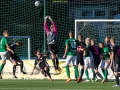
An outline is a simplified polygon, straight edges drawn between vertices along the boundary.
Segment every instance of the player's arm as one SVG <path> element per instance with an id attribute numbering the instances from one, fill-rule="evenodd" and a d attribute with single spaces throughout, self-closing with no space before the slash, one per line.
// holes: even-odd
<path id="1" fill-rule="evenodd" d="M 46 16 L 44 20 L 44 28 L 46 32 L 47 35 L 49 31 L 49 29 L 47 24 L 47 20 L 48 16 Z"/>
<path id="2" fill-rule="evenodd" d="M 66 45 L 65 50 L 63 57 L 64 58 L 65 58 L 68 50 L 68 45 Z"/>
<path id="3" fill-rule="evenodd" d="M 114 57 L 114 46 L 113 49 L 111 49 L 110 61 L 111 60 L 110 66 L 112 66 L 113 61 Z"/>
<path id="4" fill-rule="evenodd" d="M 53 26 L 54 32 L 57 33 L 57 29 L 55 24 L 53 20 L 52 20 L 50 16 L 49 15 L 49 20 L 50 20 Z"/>
<path id="5" fill-rule="evenodd" d="M 31 71 L 30 75 L 33 75 L 35 69 L 37 64 L 37 60 L 35 60 L 34 66 L 32 72 Z"/>

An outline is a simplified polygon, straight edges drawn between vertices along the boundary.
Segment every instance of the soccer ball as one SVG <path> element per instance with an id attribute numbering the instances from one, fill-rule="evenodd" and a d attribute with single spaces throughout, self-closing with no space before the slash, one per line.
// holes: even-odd
<path id="1" fill-rule="evenodd" d="M 40 1 L 35 1 L 35 6 L 40 6 Z"/>

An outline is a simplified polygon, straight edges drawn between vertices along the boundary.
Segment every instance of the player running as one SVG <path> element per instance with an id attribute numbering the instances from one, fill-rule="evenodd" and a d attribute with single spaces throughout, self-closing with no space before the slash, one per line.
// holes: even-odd
<path id="1" fill-rule="evenodd" d="M 93 80 L 94 78 L 94 72 L 93 68 L 94 66 L 94 62 L 92 54 L 90 50 L 89 51 L 90 43 L 90 38 L 86 38 L 85 43 L 86 45 L 86 49 L 84 59 L 84 67 L 86 78 L 87 79 L 83 82 L 89 82 L 90 81 L 88 72 L 88 68 L 90 68 L 92 70 L 93 76 Z"/>
<path id="2" fill-rule="evenodd" d="M 8 41 L 8 37 L 9 35 L 7 30 L 6 29 L 3 33 L 4 37 L 1 39 L 0 46 L 0 54 L 2 61 L 2 63 L 0 67 L 0 79 L 2 79 L 1 73 L 6 63 L 7 55 L 7 50 L 11 51 L 14 55 L 14 51 L 9 48 Z"/>
<path id="3" fill-rule="evenodd" d="M 112 86 L 115 87 L 120 87 L 119 82 L 119 77 L 118 72 L 120 68 L 120 46 L 119 46 L 115 44 L 115 40 L 116 39 L 112 38 L 110 40 L 111 45 L 113 46 L 111 50 L 111 59 L 112 61 L 110 65 L 113 65 L 115 78 L 116 80 L 116 85 Z"/>
<path id="4" fill-rule="evenodd" d="M 71 62 L 73 64 L 75 73 L 77 78 L 77 82 L 78 84 L 80 80 L 77 66 L 77 59 L 76 54 L 77 46 L 79 45 L 79 41 L 74 39 L 73 36 L 73 34 L 71 30 L 69 33 L 69 39 L 66 40 L 65 45 L 66 45 L 65 50 L 63 57 L 64 58 L 65 58 L 67 54 L 66 63 L 66 71 L 68 79 L 67 78 L 66 83 L 70 82 L 71 81 L 70 74 L 69 65 L 71 65 Z"/>
<path id="5" fill-rule="evenodd" d="M 42 74 L 45 76 L 45 72 L 49 77 L 50 81 L 53 81 L 51 77 L 51 75 L 49 71 L 50 71 L 49 68 L 49 66 L 46 60 L 46 56 L 42 55 L 40 51 L 41 50 L 37 50 L 36 52 L 36 56 L 37 56 L 35 60 L 33 69 L 30 75 L 33 75 L 33 73 L 35 69 L 37 64 L 38 64 L 39 67 Z"/>
<path id="6" fill-rule="evenodd" d="M 50 16 L 46 16 L 45 18 L 44 27 L 46 31 L 47 36 L 47 40 L 48 48 L 51 54 L 53 64 L 56 72 L 59 73 L 60 73 L 59 66 L 58 54 L 58 50 L 56 41 L 57 33 L 57 29 L 55 24 L 51 18 Z M 52 25 L 50 27 L 50 31 L 47 24 L 47 19 L 49 19 L 51 21 Z"/>
<path id="7" fill-rule="evenodd" d="M 91 46 L 89 48 L 92 54 L 94 61 L 94 69 L 95 73 L 94 74 L 94 78 L 92 79 L 95 79 L 91 81 L 94 82 L 94 80 L 97 81 L 96 73 L 100 78 L 104 79 L 103 78 L 102 76 L 98 71 L 98 67 L 100 63 L 100 57 L 101 51 L 99 47 L 95 45 L 95 39 L 91 39 Z"/>
<path id="8" fill-rule="evenodd" d="M 86 46 L 84 42 L 83 41 L 83 36 L 82 35 L 78 35 L 79 47 L 78 45 L 77 52 L 77 65 L 78 67 L 80 63 L 80 68 L 81 68 L 80 72 L 81 70 L 80 75 L 80 81 L 82 81 L 82 77 L 84 73 L 84 62 L 83 57 L 85 46 Z"/>
<path id="9" fill-rule="evenodd" d="M 21 73 L 25 74 L 27 73 L 23 71 L 23 61 L 19 58 L 21 57 L 17 56 L 17 54 L 15 52 L 16 47 L 19 47 L 23 45 L 23 43 L 19 41 L 18 41 L 14 43 L 13 42 L 10 46 L 9 44 L 10 49 L 14 51 L 14 55 L 11 51 L 8 51 L 8 55 L 9 59 L 13 64 L 13 78 L 17 78 L 15 74 L 16 70 L 16 66 L 20 66 Z M 18 63 L 19 63 L 19 64 L 18 65 Z"/>
<path id="10" fill-rule="evenodd" d="M 107 75 L 108 77 L 108 70 L 107 69 L 109 68 L 110 60 L 110 51 L 108 47 L 104 46 L 104 43 L 100 42 L 99 45 L 99 46 L 101 49 L 101 57 L 100 55 L 101 59 L 100 67 L 101 67 L 104 78 L 102 81 L 102 83 L 107 82 L 108 82 Z"/>

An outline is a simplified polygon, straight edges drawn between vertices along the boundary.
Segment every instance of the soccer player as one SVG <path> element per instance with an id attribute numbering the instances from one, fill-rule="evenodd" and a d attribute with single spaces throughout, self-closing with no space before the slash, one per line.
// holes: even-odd
<path id="1" fill-rule="evenodd" d="M 55 69 L 56 72 L 59 73 L 60 73 L 59 69 L 59 65 L 58 54 L 58 50 L 56 41 L 57 33 L 57 29 L 55 24 L 51 18 L 50 16 L 46 16 L 45 18 L 44 27 L 46 31 L 47 36 L 47 40 L 48 48 L 51 54 L 53 65 Z M 50 21 L 51 21 L 52 25 L 51 24 L 50 29 L 48 28 L 47 21 L 48 17 Z"/>
<path id="2" fill-rule="evenodd" d="M 88 72 L 88 68 L 90 68 L 91 69 L 93 74 L 93 79 L 94 77 L 94 72 L 93 68 L 94 66 L 94 62 L 92 54 L 90 50 L 89 51 L 90 43 L 90 38 L 86 38 L 85 42 L 86 46 L 86 48 L 84 58 L 84 71 L 85 69 L 86 80 L 83 82 L 89 82 L 90 81 Z"/>
<path id="3" fill-rule="evenodd" d="M 111 61 L 112 59 L 111 65 L 113 65 L 115 78 L 116 80 L 116 85 L 112 86 L 115 87 L 120 87 L 119 83 L 119 79 L 118 72 L 120 68 L 120 46 L 119 46 L 115 44 L 115 40 L 116 39 L 112 38 L 110 40 L 111 45 L 113 46 L 111 50 Z"/>
<path id="4" fill-rule="evenodd" d="M 7 54 L 7 50 L 11 51 L 13 53 L 15 52 L 9 48 L 8 41 L 8 37 L 9 35 L 7 30 L 6 29 L 3 33 L 4 37 L 1 39 L 0 46 L 0 54 L 2 61 L 2 63 L 0 67 L 0 79 L 2 79 L 1 73 L 6 63 Z"/>
<path id="5" fill-rule="evenodd" d="M 63 57 L 64 58 L 65 58 L 67 54 L 66 63 L 66 71 L 68 79 L 67 78 L 66 83 L 70 82 L 71 81 L 70 74 L 69 65 L 71 65 L 71 62 L 73 64 L 75 73 L 77 78 L 77 83 L 79 83 L 79 79 L 80 80 L 77 66 L 77 60 L 76 53 L 77 47 L 79 44 L 78 40 L 75 40 L 73 37 L 73 33 L 71 30 L 69 33 L 69 39 L 66 40 L 65 45 L 66 45 L 65 50 Z"/>
<path id="6" fill-rule="evenodd" d="M 94 80 L 92 80 L 93 83 L 95 79 L 95 77 L 97 82 L 97 80 L 96 74 L 101 78 L 103 79 L 102 75 L 98 72 L 98 67 L 100 63 L 100 57 L 101 51 L 99 47 L 95 45 L 96 41 L 95 43 L 95 39 L 91 39 L 91 46 L 89 48 L 92 54 L 94 61 L 94 69 L 95 73 L 94 74 L 94 79 L 93 77 Z"/>
<path id="7" fill-rule="evenodd" d="M 53 81 L 51 77 L 51 75 L 49 71 L 49 66 L 46 60 L 46 56 L 42 55 L 40 51 L 41 50 L 37 50 L 36 52 L 36 56 L 37 56 L 35 60 L 34 66 L 32 71 L 30 75 L 33 75 L 33 73 L 35 69 L 37 64 L 39 65 L 41 73 L 44 75 L 45 72 L 49 77 L 50 81 Z"/>
<path id="8" fill-rule="evenodd" d="M 18 41 L 14 43 L 13 42 L 10 46 L 9 44 L 10 49 L 14 51 L 14 55 L 11 51 L 8 51 L 8 55 L 9 59 L 13 64 L 13 78 L 17 78 L 15 74 L 16 70 L 16 66 L 20 66 L 21 72 L 21 73 L 25 74 L 27 73 L 23 71 L 23 62 L 20 58 L 20 57 L 16 55 L 15 50 L 16 47 L 19 47 L 23 45 L 23 43 L 19 41 Z M 18 65 L 18 63 L 19 63 L 19 64 Z"/>
<path id="9" fill-rule="evenodd" d="M 102 81 L 102 83 L 107 82 L 108 82 L 107 75 L 108 77 L 108 70 L 107 69 L 109 68 L 110 60 L 110 54 L 111 56 L 109 48 L 104 45 L 105 44 L 101 42 L 100 41 L 99 46 L 101 49 L 101 55 L 103 56 L 99 56 L 104 58 L 101 58 L 100 68 L 101 67 L 104 78 Z"/>
<path id="10" fill-rule="evenodd" d="M 83 41 L 83 36 L 79 34 L 78 36 L 79 46 L 77 48 L 77 65 L 78 67 L 80 63 L 81 70 L 79 71 L 81 71 L 80 74 L 80 81 L 82 81 L 82 77 L 84 73 L 84 62 L 83 57 L 85 46 L 86 46 L 84 42 Z"/>

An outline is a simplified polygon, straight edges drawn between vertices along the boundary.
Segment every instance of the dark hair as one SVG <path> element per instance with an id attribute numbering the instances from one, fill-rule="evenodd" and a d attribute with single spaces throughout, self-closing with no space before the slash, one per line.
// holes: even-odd
<path id="1" fill-rule="evenodd" d="M 104 46 L 104 42 L 99 42 L 99 44 L 103 44 Z"/>
<path id="2" fill-rule="evenodd" d="M 79 34 L 77 35 L 82 37 L 80 38 L 83 38 L 83 35 Z"/>
<path id="3" fill-rule="evenodd" d="M 91 39 L 91 41 L 95 42 L 95 39 Z"/>
<path id="4" fill-rule="evenodd" d="M 41 52 L 39 49 L 35 51 L 35 54 L 37 54 L 37 52 Z"/>
<path id="5" fill-rule="evenodd" d="M 21 46 L 23 45 L 23 42 L 19 41 L 15 42 L 19 44 L 19 46 Z"/>

